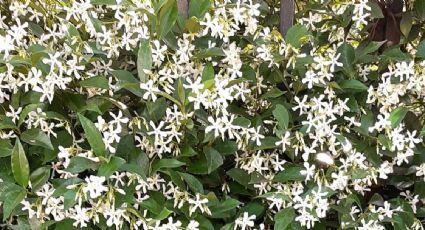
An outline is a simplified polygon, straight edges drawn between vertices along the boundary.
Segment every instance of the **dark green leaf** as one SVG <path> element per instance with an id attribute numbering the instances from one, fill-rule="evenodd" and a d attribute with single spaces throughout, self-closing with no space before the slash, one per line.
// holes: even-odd
<path id="1" fill-rule="evenodd" d="M 274 227 L 275 230 L 284 230 L 294 221 L 296 214 L 295 216 L 295 211 L 292 207 L 288 207 L 279 211 L 274 217 L 275 224 Z"/>
<path id="2" fill-rule="evenodd" d="M 419 44 L 417 48 L 416 57 L 420 58 L 425 59 L 425 40 L 422 40 Z"/>
<path id="3" fill-rule="evenodd" d="M 137 174 L 143 178 L 141 179 L 146 179 L 146 174 L 143 169 L 139 165 L 135 164 L 128 163 L 121 165 L 121 167 L 117 170 L 120 171 L 124 171 L 133 173 Z"/>
<path id="4" fill-rule="evenodd" d="M 108 178 L 123 165 L 123 164 L 127 162 L 123 159 L 122 158 L 113 156 L 109 161 L 108 163 L 103 163 L 99 168 L 98 172 L 98 176 L 103 176 L 107 178 Z"/>
<path id="5" fill-rule="evenodd" d="M 273 111 L 273 115 L 276 119 L 278 122 L 279 127 L 284 130 L 285 130 L 288 128 L 289 118 L 289 113 L 287 109 L 282 105 L 278 104 Z"/>
<path id="6" fill-rule="evenodd" d="M 152 173 L 154 173 L 159 170 L 163 168 L 175 168 L 180 167 L 184 165 L 185 165 L 185 163 L 177 160 L 175 159 L 160 159 L 160 160 L 154 163 L 152 167 Z"/>
<path id="7" fill-rule="evenodd" d="M 370 41 L 366 46 L 361 48 L 361 49 L 356 50 L 357 54 L 357 55 L 359 58 L 359 59 L 363 56 L 374 52 L 378 50 L 382 45 L 386 43 L 386 41 L 379 41 L 381 42 L 375 41 Z"/>
<path id="8" fill-rule="evenodd" d="M 188 11 L 189 17 L 196 16 L 198 19 L 202 19 L 205 14 L 208 10 L 210 6 L 211 3 L 210 0 L 190 0 L 189 5 L 189 13 Z"/>
<path id="9" fill-rule="evenodd" d="M 197 193 L 204 194 L 204 190 L 202 184 L 197 178 L 190 174 L 181 172 L 178 172 L 178 173 L 183 179 L 187 184 L 191 190 L 195 193 Z"/>
<path id="10" fill-rule="evenodd" d="M 17 138 L 15 142 L 15 145 L 12 152 L 11 159 L 11 166 L 14 177 L 17 183 L 25 187 L 28 185 L 29 177 L 29 164 L 22 145 L 19 139 Z"/>
<path id="11" fill-rule="evenodd" d="M 9 217 L 12 212 L 20 203 L 25 197 L 26 195 L 26 191 L 24 188 L 17 185 L 13 183 L 0 183 L 0 200 L 3 201 L 3 220 L 5 220 Z"/>
<path id="12" fill-rule="evenodd" d="M 249 174 L 245 171 L 241 169 L 237 168 L 233 168 L 228 171 L 225 173 L 229 176 L 234 180 L 240 184 L 246 187 L 247 187 L 250 180 L 250 178 Z"/>
<path id="13" fill-rule="evenodd" d="M 203 149 L 207 160 L 208 170 L 208 174 L 209 174 L 214 171 L 223 164 L 223 159 L 219 152 L 218 152 L 214 149 L 210 147 L 207 147 Z"/>
<path id="14" fill-rule="evenodd" d="M 294 165 L 294 166 L 287 167 L 282 171 L 277 174 L 274 178 L 273 181 L 277 182 L 281 182 L 294 181 L 303 181 L 305 178 L 305 176 L 300 173 L 301 170 L 305 170 L 304 169 L 303 167 Z"/>
<path id="15" fill-rule="evenodd" d="M 343 67 L 342 67 L 350 76 L 354 76 L 354 69 L 353 67 L 355 59 L 355 51 L 353 47 L 349 44 L 348 43 L 344 43 L 338 48 L 337 52 L 341 54 L 339 60 L 343 65 Z"/>
<path id="16" fill-rule="evenodd" d="M 423 20 L 425 19 L 425 0 L 415 0 L 414 3 L 414 9 L 416 13 L 417 16 Z"/>
<path id="17" fill-rule="evenodd" d="M 35 170 L 31 173 L 30 178 L 32 189 L 30 190 L 35 191 L 36 191 L 42 187 L 48 180 L 50 177 L 50 167 L 46 166 L 44 166 Z"/>
<path id="18" fill-rule="evenodd" d="M 118 81 L 117 85 L 115 86 L 119 89 L 123 88 L 129 91 L 137 96 L 141 97 L 143 96 L 143 92 L 140 88 L 140 81 L 135 78 L 131 72 L 124 70 L 116 70 L 112 71 L 112 73 Z"/>
<path id="19" fill-rule="evenodd" d="M 167 35 L 170 30 L 171 30 L 177 19 L 178 15 L 178 11 L 177 7 L 176 0 L 168 0 L 166 4 L 162 7 L 158 15 L 159 27 L 159 31 L 158 31 L 161 38 Z"/>
<path id="20" fill-rule="evenodd" d="M 226 212 L 233 209 L 237 208 L 237 207 L 242 203 L 235 199 L 230 198 L 226 200 L 222 202 L 221 202 L 215 206 L 211 207 L 210 210 L 214 216 L 215 213 L 216 214 Z"/>
<path id="21" fill-rule="evenodd" d="M 21 134 L 21 140 L 31 145 L 41 146 L 41 147 L 52 150 L 54 149 L 50 139 L 44 132 L 37 128 L 33 128 L 25 131 Z"/>
<path id="22" fill-rule="evenodd" d="M 86 135 L 86 137 L 95 154 L 98 156 L 104 156 L 105 154 L 105 146 L 103 142 L 102 136 L 100 132 L 91 120 L 88 119 L 81 114 L 78 114 L 78 117 Z"/>
<path id="23" fill-rule="evenodd" d="M 363 92 L 368 90 L 367 86 L 365 85 L 361 82 L 357 80 L 353 79 L 349 80 L 344 80 L 338 83 L 340 87 L 348 92 Z"/>
<path id="24" fill-rule="evenodd" d="M 88 169 L 94 170 L 97 169 L 99 163 L 97 162 L 95 162 L 87 158 L 78 156 L 74 156 L 76 157 L 72 157 L 67 168 L 64 170 L 72 173 L 79 173 L 84 171 Z"/>

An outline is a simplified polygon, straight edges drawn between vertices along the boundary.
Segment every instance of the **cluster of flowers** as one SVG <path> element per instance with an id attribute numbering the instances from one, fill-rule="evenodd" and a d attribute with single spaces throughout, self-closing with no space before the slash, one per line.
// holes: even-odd
<path id="1" fill-rule="evenodd" d="M 189 0 L 189 18 L 179 14 L 175 0 L 72 0 L 60 1 L 0 0 L 0 102 L 3 109 L 0 114 L 0 155 L 8 165 L 0 164 L 0 201 L 6 226 L 33 225 L 37 228 L 72 226 L 77 227 L 112 227 L 118 229 L 244 229 L 311 229 L 315 227 L 369 230 L 384 229 L 392 225 L 402 229 L 423 229 L 425 193 L 425 158 L 421 156 L 424 149 L 420 128 L 424 118 L 425 78 L 425 50 L 419 51 L 417 37 L 405 42 L 405 54 L 397 47 L 380 55 L 378 48 L 386 46 L 383 42 L 364 43 L 373 10 L 380 10 L 368 1 L 308 1 L 299 5 L 297 24 L 283 37 L 278 31 L 274 16 L 277 6 L 273 1 L 237 0 Z M 11 190 L 18 194 L 16 201 L 8 201 Z"/>

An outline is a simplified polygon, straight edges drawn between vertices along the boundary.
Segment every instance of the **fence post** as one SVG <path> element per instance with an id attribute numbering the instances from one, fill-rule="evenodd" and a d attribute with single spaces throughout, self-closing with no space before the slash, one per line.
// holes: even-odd
<path id="1" fill-rule="evenodd" d="M 295 9 L 294 0 L 281 0 L 280 3 L 280 23 L 279 27 L 280 33 L 284 36 L 287 32 L 289 28 L 293 25 L 295 13 Z"/>
<path id="2" fill-rule="evenodd" d="M 185 18 L 189 17 L 188 16 L 188 0 L 177 0 L 177 4 L 178 10 L 179 15 Z"/>

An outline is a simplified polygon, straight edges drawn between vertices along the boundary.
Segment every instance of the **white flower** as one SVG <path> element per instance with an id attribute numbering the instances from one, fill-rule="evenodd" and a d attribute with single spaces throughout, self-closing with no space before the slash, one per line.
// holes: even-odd
<path id="1" fill-rule="evenodd" d="M 261 125 L 260 127 L 259 125 L 256 129 L 252 128 L 251 128 L 248 130 L 251 134 L 251 140 L 256 141 L 256 145 L 259 146 L 261 146 L 261 139 L 264 139 L 265 137 L 264 135 L 260 134 Z"/>
<path id="2" fill-rule="evenodd" d="M 248 226 L 249 227 L 253 227 L 254 225 L 254 221 L 256 218 L 256 216 L 254 215 L 249 216 L 248 212 L 244 212 L 243 215 L 235 220 L 235 225 L 234 229 L 246 230 Z"/>
<path id="3" fill-rule="evenodd" d="M 71 218 L 75 220 L 75 221 L 73 224 L 73 226 L 78 227 L 78 226 L 82 228 L 83 227 L 87 227 L 87 222 L 91 221 L 90 220 L 90 218 L 88 215 L 88 209 L 86 208 L 82 208 L 81 206 L 77 205 L 70 211 L 73 211 L 73 214 Z"/>
<path id="4" fill-rule="evenodd" d="M 425 182 L 425 163 L 423 163 L 419 166 L 416 166 L 416 176 L 423 177 L 424 177 L 423 179 Z"/>
<path id="5" fill-rule="evenodd" d="M 187 230 L 199 230 L 199 222 L 198 222 L 194 220 L 190 220 L 190 221 L 187 227 Z"/>
<path id="6" fill-rule="evenodd" d="M 155 83 L 151 80 L 149 80 L 149 81 L 145 83 L 141 83 L 140 86 L 141 89 L 146 90 L 146 91 L 143 96 L 143 99 L 147 100 L 149 97 L 150 96 L 153 102 L 155 102 L 157 98 L 156 93 L 158 93 L 160 92 L 156 85 L 155 87 L 154 84 Z"/>
<path id="7" fill-rule="evenodd" d="M 9 106 L 10 112 L 6 112 L 6 116 L 12 118 L 12 122 L 14 122 L 14 123 L 19 119 L 19 115 L 22 111 L 22 107 L 18 107 L 15 112 L 14 108 L 10 105 Z"/>
<path id="8" fill-rule="evenodd" d="M 302 175 L 306 176 L 305 182 L 306 181 L 310 180 L 314 176 L 315 172 L 315 166 L 313 163 L 310 167 L 310 164 L 308 162 L 304 162 L 304 164 L 305 170 L 301 170 L 300 173 Z"/>
<path id="9" fill-rule="evenodd" d="M 102 192 L 106 192 L 108 191 L 108 187 L 104 186 L 103 183 L 104 183 L 106 179 L 102 176 L 98 177 L 99 176 L 90 175 L 90 177 L 87 177 L 85 180 L 87 184 L 83 187 L 82 191 L 85 193 L 89 192 L 90 196 L 90 198 L 96 198 L 103 194 L 102 193 Z"/>
<path id="10" fill-rule="evenodd" d="M 209 211 L 207 207 L 204 205 L 208 203 L 208 199 L 205 198 L 203 199 L 200 198 L 200 194 L 196 194 L 196 199 L 189 198 L 188 201 L 188 203 L 192 205 L 189 211 L 189 215 L 191 215 L 199 208 L 203 214 L 206 210 L 207 212 Z"/>
<path id="11" fill-rule="evenodd" d="M 282 152 L 285 152 L 286 150 L 286 146 L 290 144 L 289 138 L 290 134 L 289 130 L 284 133 L 285 134 L 281 136 L 281 140 L 277 142 L 275 142 L 275 146 L 276 144 L 277 146 L 282 145 Z"/>

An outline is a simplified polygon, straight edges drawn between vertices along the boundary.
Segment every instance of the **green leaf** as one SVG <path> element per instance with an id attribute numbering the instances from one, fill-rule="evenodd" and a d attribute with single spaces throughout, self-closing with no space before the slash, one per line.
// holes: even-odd
<path id="1" fill-rule="evenodd" d="M 142 83 L 147 82 L 147 75 L 144 71 L 149 71 L 152 67 L 152 53 L 151 48 L 150 41 L 146 39 L 143 39 L 140 43 L 137 59 L 137 69 L 139 78 Z"/>
<path id="2" fill-rule="evenodd" d="M 177 81 L 177 91 L 179 99 L 180 100 L 182 105 L 184 105 L 186 100 L 186 96 L 184 87 L 183 86 L 182 78 L 179 78 Z"/>
<path id="3" fill-rule="evenodd" d="M 180 167 L 184 165 L 185 165 L 185 163 L 177 160 L 175 159 L 160 159 L 160 160 L 154 163 L 152 167 L 152 174 L 159 170 L 163 168 L 175 168 Z"/>
<path id="4" fill-rule="evenodd" d="M 296 48 L 300 48 L 306 39 L 307 40 L 309 34 L 308 30 L 305 26 L 298 24 L 297 24 L 288 29 L 286 36 L 285 37 L 285 41 L 289 44 Z"/>
<path id="5" fill-rule="evenodd" d="M 6 157 L 11 155 L 12 153 L 13 147 L 10 142 L 9 140 L 0 139 L 0 158 L 2 157 Z"/>
<path id="6" fill-rule="evenodd" d="M 39 108 L 43 108 L 41 104 L 30 104 L 26 106 L 22 111 L 19 116 L 18 126 L 19 126 L 24 122 L 27 115 L 32 111 L 36 111 L 38 107 Z"/>
<path id="7" fill-rule="evenodd" d="M 203 50 L 200 50 L 195 56 L 194 54 L 194 58 L 203 59 L 201 58 L 217 57 L 221 57 L 225 56 L 223 49 L 217 47 L 214 47 Z"/>
<path id="8" fill-rule="evenodd" d="M 35 170 L 31 173 L 30 178 L 32 189 L 30 190 L 35 191 L 39 190 L 49 179 L 50 177 L 50 167 L 46 166 L 44 166 Z"/>
<path id="9" fill-rule="evenodd" d="M 375 41 L 370 41 L 366 46 L 356 50 L 357 54 L 356 56 L 358 56 L 360 60 L 363 56 L 364 56 L 368 54 L 372 53 L 378 50 L 382 45 L 386 43 L 386 41 L 379 41 L 381 42 Z"/>
<path id="10" fill-rule="evenodd" d="M 187 19 L 186 23 L 186 27 L 189 32 L 192 33 L 196 34 L 197 33 L 201 30 L 201 28 L 199 20 L 195 17 L 190 17 L 192 18 Z"/>
<path id="11" fill-rule="evenodd" d="M 292 207 L 288 207 L 279 211 L 274 217 L 275 224 L 274 227 L 275 230 L 284 230 L 288 228 L 289 224 L 290 224 L 294 221 L 295 217 L 295 211 Z"/>
<path id="12" fill-rule="evenodd" d="M 24 188 L 17 185 L 13 183 L 0 183 L 0 201 L 3 201 L 3 220 L 5 220 L 9 217 L 12 212 L 20 203 L 25 197 L 26 195 L 26 191 Z"/>
<path id="13" fill-rule="evenodd" d="M 339 59 L 343 66 L 342 68 L 351 76 L 354 76 L 354 69 L 353 67 L 355 59 L 355 51 L 353 47 L 349 44 L 348 43 L 344 43 L 338 48 L 337 52 L 341 54 L 340 58 Z"/>
<path id="14" fill-rule="evenodd" d="M 211 3 L 210 0 L 190 0 L 189 5 L 189 9 L 188 11 L 189 17 L 195 16 L 196 17 L 199 19 L 202 19 L 207 11 L 208 11 Z"/>
<path id="15" fill-rule="evenodd" d="M 26 157 L 25 152 L 21 143 L 19 139 L 17 138 L 16 137 L 15 145 L 12 152 L 11 159 L 11 165 L 13 174 L 16 181 L 16 182 L 24 187 L 27 187 L 29 179 L 29 166 L 28 161 Z"/>
<path id="16" fill-rule="evenodd" d="M 395 47 L 388 48 L 383 52 L 382 56 L 383 56 L 382 60 L 385 61 L 405 61 L 409 59 L 410 59 L 410 55 L 401 51 L 399 46 L 395 46 Z"/>
<path id="17" fill-rule="evenodd" d="M 344 80 L 338 83 L 340 87 L 348 92 L 363 92 L 368 90 L 367 86 L 365 85 L 361 82 L 357 80 L 353 79 L 349 80 Z"/>
<path id="18" fill-rule="evenodd" d="M 235 199 L 229 198 L 210 208 L 210 210 L 213 215 L 229 211 L 236 208 L 242 203 Z"/>
<path id="19" fill-rule="evenodd" d="M 410 13 L 411 12 L 407 12 L 403 13 L 400 23 L 400 30 L 405 37 L 409 37 L 408 36 L 412 27 L 413 21 L 412 17 Z"/>
<path id="20" fill-rule="evenodd" d="M 205 155 L 207 160 L 208 170 L 208 174 L 209 174 L 214 171 L 223 164 L 223 159 L 219 152 L 218 152 L 213 148 L 209 147 L 205 147 L 204 150 Z"/>
<path id="21" fill-rule="evenodd" d="M 126 163 L 119 167 L 118 171 L 123 171 L 130 172 L 136 174 L 138 174 L 142 179 L 146 179 L 146 173 L 145 173 L 143 168 L 139 165 L 130 163 Z"/>
<path id="22" fill-rule="evenodd" d="M 53 146 L 50 139 L 44 132 L 37 128 L 33 128 L 25 131 L 21 134 L 21 140 L 31 145 L 40 146 L 47 149 L 54 150 Z"/>
<path id="23" fill-rule="evenodd" d="M 285 93 L 277 88 L 273 88 L 261 96 L 261 98 L 266 99 L 272 98 L 276 98 L 281 96 Z"/>
<path id="24" fill-rule="evenodd" d="M 163 7 L 162 6 L 158 15 L 159 27 L 159 31 L 158 31 L 161 38 L 162 38 L 167 35 L 174 25 L 177 19 L 178 15 L 178 11 L 177 7 L 176 0 L 168 0 L 166 4 Z"/>
<path id="25" fill-rule="evenodd" d="M 105 146 L 103 142 L 102 136 L 100 132 L 91 120 L 88 119 L 81 114 L 78 114 L 78 117 L 86 135 L 86 137 L 95 154 L 98 156 L 104 156 L 105 154 Z"/>
<path id="26" fill-rule="evenodd" d="M 157 216 L 156 215 L 154 219 L 157 220 L 162 220 L 166 218 L 171 214 L 173 213 L 173 212 L 169 210 L 168 210 L 165 206 Z"/>
<path id="27" fill-rule="evenodd" d="M 390 120 L 392 128 L 394 128 L 398 126 L 401 123 L 408 111 L 408 109 L 406 107 L 402 106 L 393 110 L 390 114 L 389 120 Z"/>
<path id="28" fill-rule="evenodd" d="M 289 113 L 287 109 L 282 105 L 281 104 L 277 104 L 275 108 L 272 113 L 273 113 L 273 115 L 276 119 L 278 122 L 279 127 L 284 130 L 285 130 L 288 128 L 289 118 Z"/>
<path id="29" fill-rule="evenodd" d="M 69 164 L 67 168 L 65 169 L 64 170 L 74 174 L 82 172 L 88 169 L 95 170 L 99 167 L 98 166 L 99 163 L 91 160 L 85 157 L 76 156 L 71 158 Z"/>
<path id="30" fill-rule="evenodd" d="M 384 16 L 382 12 L 381 8 L 376 2 L 372 1 L 368 1 L 367 3 L 370 7 L 371 8 L 370 13 L 372 18 L 384 18 Z"/>
<path id="31" fill-rule="evenodd" d="M 425 59 L 425 40 L 422 40 L 419 44 L 417 48 L 416 57 L 420 58 Z"/>
<path id="32" fill-rule="evenodd" d="M 208 62 L 205 66 L 202 73 L 202 82 L 204 82 L 205 84 L 206 81 L 214 79 L 214 70 L 212 64 Z"/>
<path id="33" fill-rule="evenodd" d="M 197 152 L 189 145 L 184 145 L 181 149 L 181 156 L 186 156 L 188 157 L 197 155 Z"/>
<path id="34" fill-rule="evenodd" d="M 104 163 L 99 167 L 98 172 L 98 176 L 103 176 L 107 178 L 108 178 L 124 164 L 127 162 L 123 159 L 119 157 L 113 156 L 109 161 L 108 163 Z"/>
<path id="35" fill-rule="evenodd" d="M 94 76 L 96 77 L 91 77 L 82 81 L 79 82 L 80 86 L 87 88 L 94 88 L 109 89 L 109 84 L 107 80 L 104 76 Z"/>
<path id="36" fill-rule="evenodd" d="M 277 174 L 273 179 L 273 181 L 277 182 L 281 182 L 294 181 L 303 181 L 305 178 L 306 177 L 299 172 L 302 170 L 304 170 L 304 168 L 300 166 L 294 165 L 293 166 L 287 167 L 282 171 Z"/>
<path id="37" fill-rule="evenodd" d="M 234 180 L 240 184 L 246 187 L 247 187 L 250 181 L 250 177 L 248 173 L 245 171 L 241 169 L 237 168 L 233 168 L 228 171 L 225 173 L 229 176 Z"/>
<path id="38" fill-rule="evenodd" d="M 115 0 L 91 0 L 90 3 L 94 5 L 115 5 L 117 4 Z"/>
<path id="39" fill-rule="evenodd" d="M 423 20 L 425 19 L 425 0 L 415 0 L 414 3 L 414 9 L 417 16 Z"/>
<path id="40" fill-rule="evenodd" d="M 63 194 L 64 200 L 64 209 L 66 210 L 72 207 L 76 204 L 77 200 L 75 199 L 77 194 L 78 193 L 74 190 L 70 189 Z"/>
<path id="41" fill-rule="evenodd" d="M 195 193 L 197 193 L 204 194 L 204 190 L 202 184 L 197 178 L 190 174 L 181 172 L 178 172 L 178 173 L 183 179 L 187 184 L 191 190 Z"/>
<path id="42" fill-rule="evenodd" d="M 140 81 L 135 78 L 131 72 L 124 70 L 113 70 L 112 73 L 118 81 L 117 85 L 116 83 L 117 90 L 123 88 L 129 91 L 135 95 L 141 97 L 143 96 L 143 92 L 140 88 Z"/>

